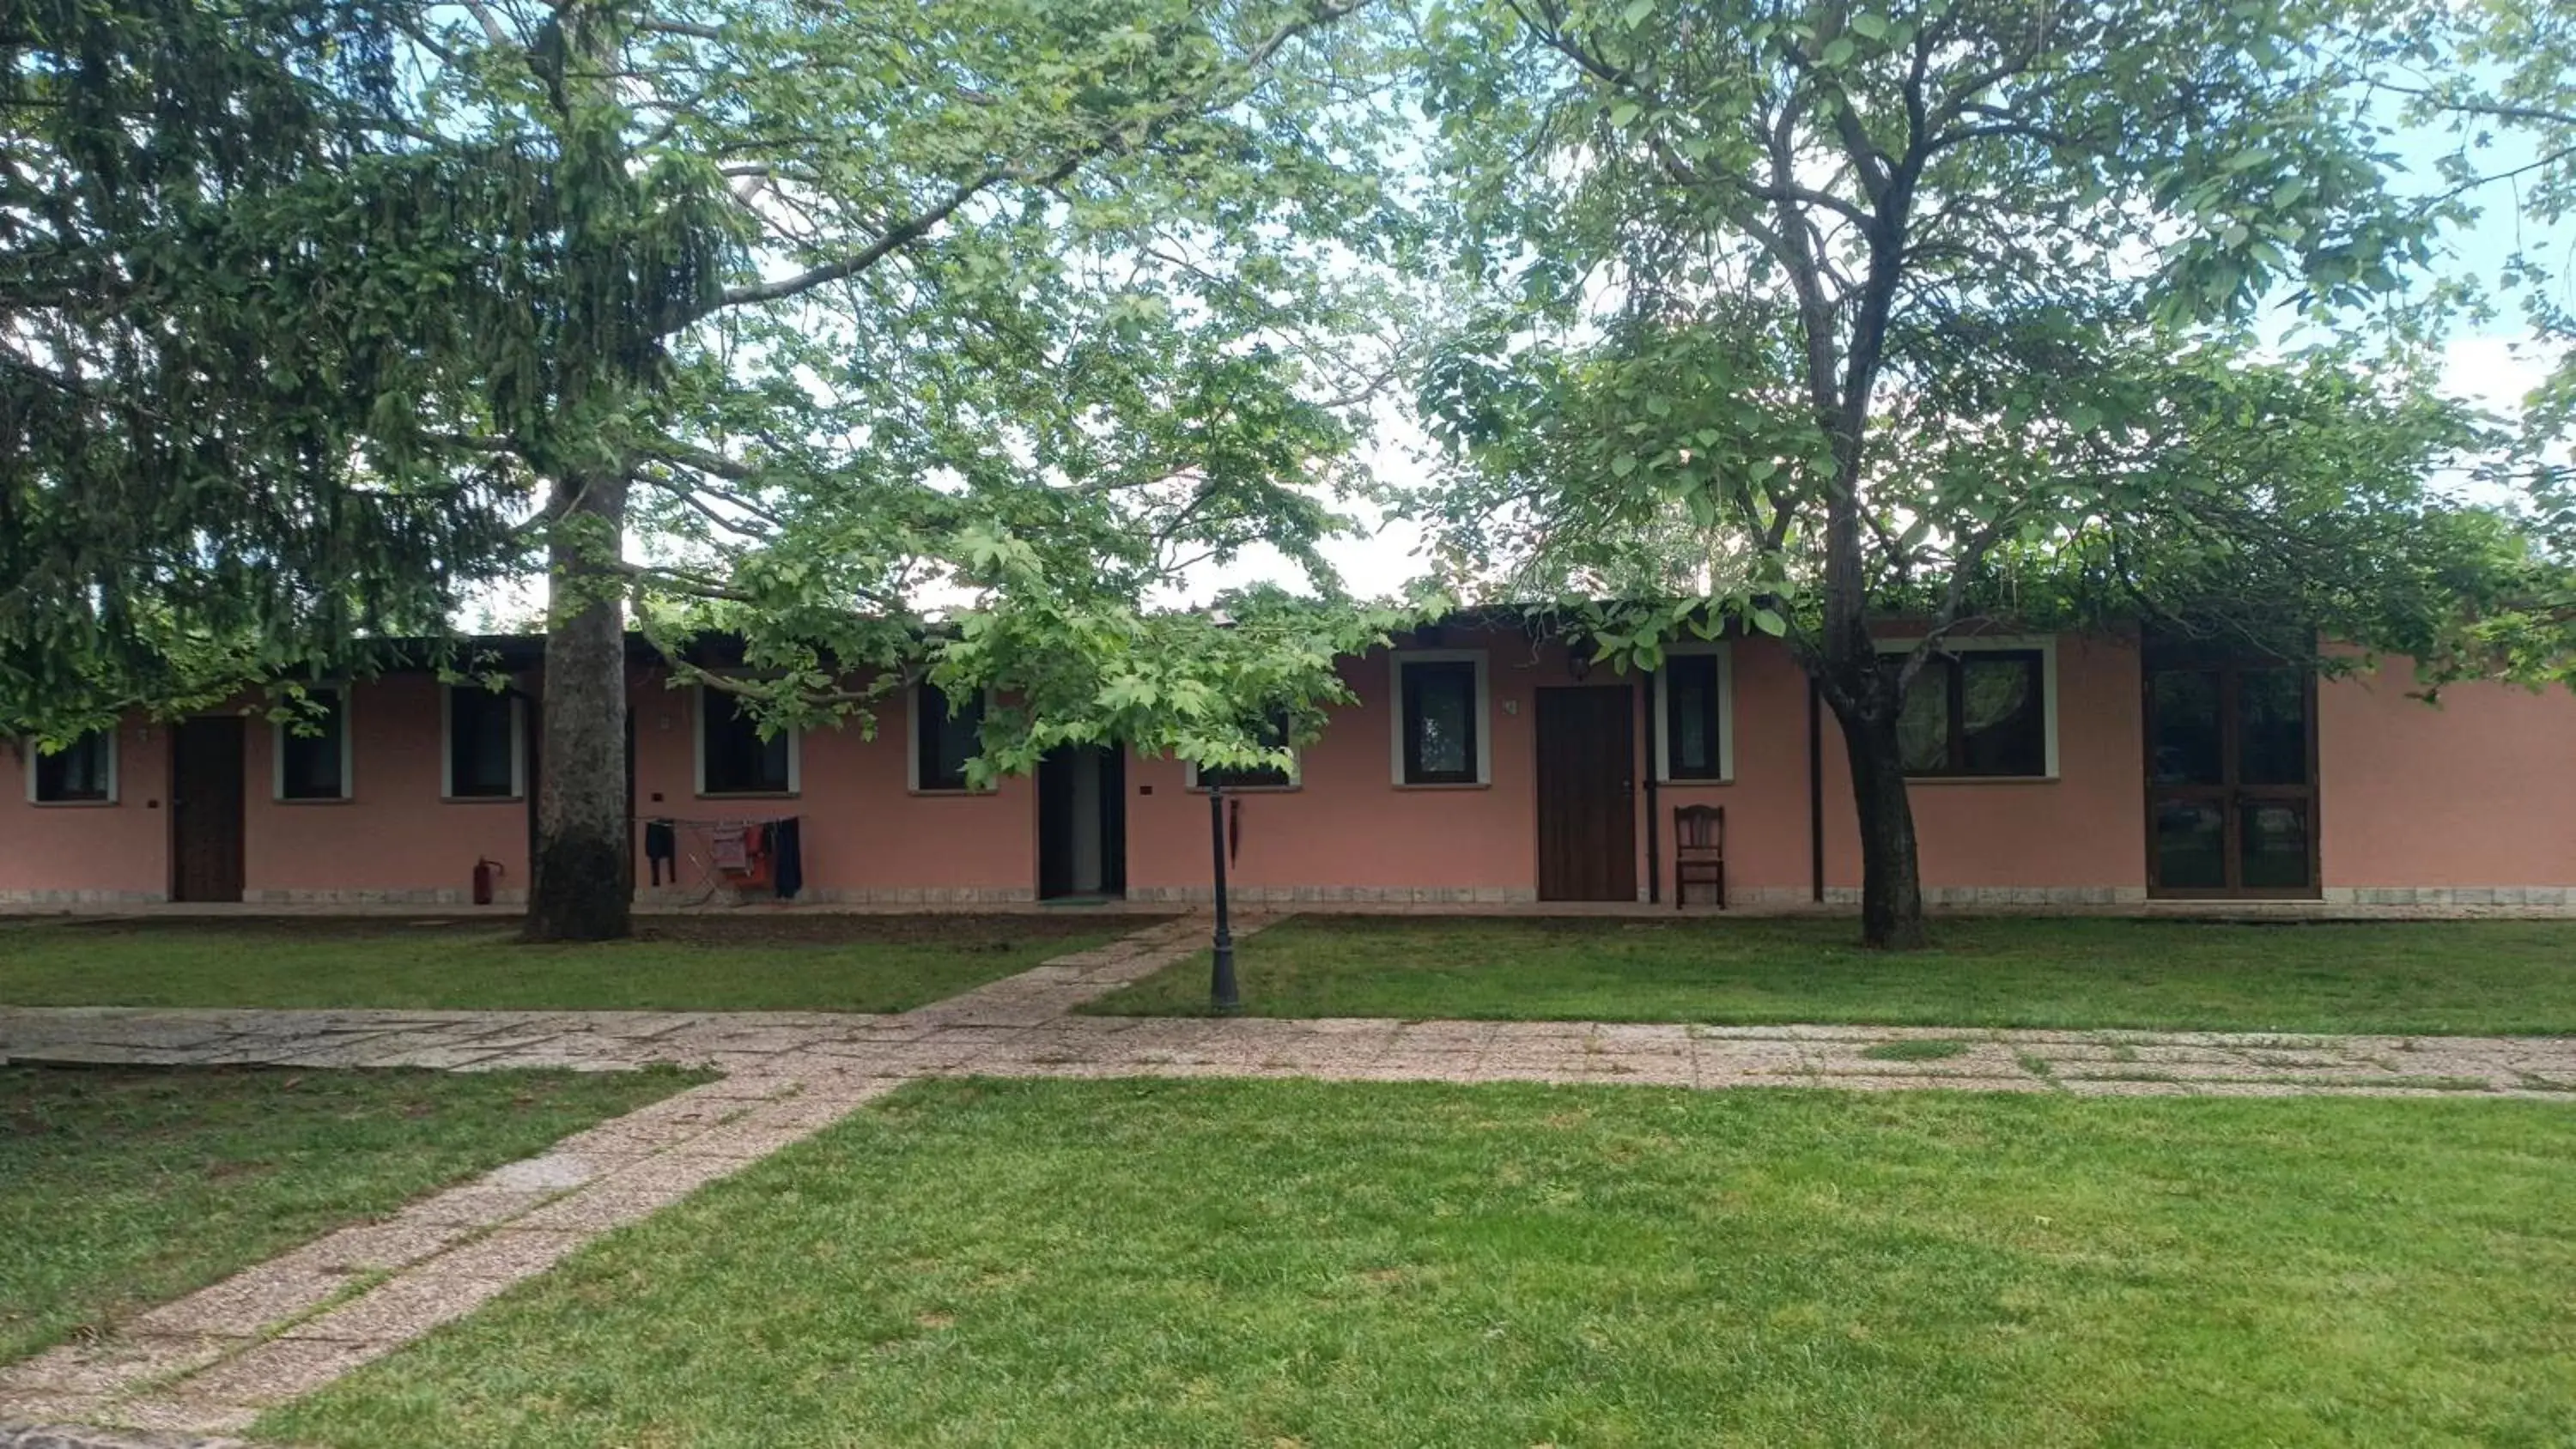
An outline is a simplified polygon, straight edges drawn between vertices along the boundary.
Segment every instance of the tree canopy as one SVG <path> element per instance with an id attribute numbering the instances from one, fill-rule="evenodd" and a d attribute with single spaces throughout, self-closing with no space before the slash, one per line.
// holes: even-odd
<path id="1" fill-rule="evenodd" d="M 1997 617 L 2077 623 L 2139 618 L 2282 648 L 2280 624 L 2406 653 L 2444 675 L 2574 673 L 2576 504 L 2544 443 L 2576 407 L 2566 373 L 2513 440 L 2433 387 L 2449 289 L 2424 284 L 2443 230 L 2469 215 L 2489 125 L 2529 138 L 2528 207 L 2564 219 L 2575 144 L 2562 7 L 2511 0 L 2435 9 L 2380 0 L 2207 0 L 2107 9 L 2026 0 L 857 0 L 31 0 L 4 25 L 0 385 L 13 452 L 0 491 L 0 727 L 62 737 L 135 702 L 171 710 L 265 680 L 344 667 L 367 639 L 449 632 L 474 590 L 542 567 L 548 583 L 538 934 L 607 935 L 624 929 L 626 632 L 639 629 L 676 681 L 731 694 L 766 727 L 870 727 L 887 692 L 916 681 L 1001 691 L 976 772 L 1027 768 L 1055 744 L 1113 740 L 1223 766 L 1267 761 L 1261 720 L 1342 697 L 1334 656 L 1387 637 L 1407 615 L 1346 600 L 1320 549 L 1363 484 L 1427 517 L 1447 576 L 1489 596 L 1629 598 L 1579 615 L 1604 654 L 1651 665 L 1671 635 L 1729 616 L 1788 640 L 1842 726 L 1864 825 L 1866 935 L 1896 945 L 1920 938 L 1912 827 L 1894 734 L 1906 687 L 1952 632 Z M 1371 403 L 1405 383 L 1450 463 L 1432 490 L 1361 476 Z M 2463 127 L 2444 190 L 2397 183 L 2392 128 L 2444 116 Z M 1301 581 L 1175 608 L 1204 570 L 1261 553 Z M 2544 336 L 2571 330 L 2540 257 L 2509 276 Z M 2524 514 L 2459 505 L 2449 479 L 2523 488 Z M 1871 630 L 1893 610 L 1921 636 L 1889 661 Z"/>
<path id="2" fill-rule="evenodd" d="M 450 360 L 490 318 L 463 304 L 454 281 L 462 261 L 485 244 L 474 195 L 487 183 L 457 157 L 408 145 L 380 125 L 399 88 L 399 39 L 379 8 L 337 0 L 30 0 L 0 29 L 0 491 L 0 730 L 64 734 L 133 703 L 199 699 L 248 679 L 329 659 L 357 635 L 440 630 L 475 583 L 519 562 L 519 485 L 502 471 L 429 446 L 468 404 Z"/>
<path id="3" fill-rule="evenodd" d="M 2426 480 L 2478 434 L 2424 382 L 2426 323 L 2405 289 L 2458 209 L 2396 188 L 2372 79 L 2411 45 L 2394 11 L 2365 0 L 2073 8 L 2043 0 L 1931 0 L 1821 5 L 1754 0 L 1452 0 L 1428 22 L 1444 160 L 1460 177 L 1461 257 L 1482 306 L 1429 375 L 1427 406 L 1464 465 L 1440 510 L 1454 558 L 1519 554 L 1537 585 L 1654 583 L 1717 601 L 1792 644 L 1843 727 L 1863 821 L 1866 936 L 1901 945 L 1921 938 L 1912 831 L 1894 731 L 1905 688 L 1948 633 L 2049 575 L 2067 607 L 2112 605 L 2201 619 L 2311 605 L 2318 625 L 2362 630 L 2436 603 L 2444 568 L 2508 557 L 2516 545 L 2474 521 L 2455 527 Z M 1693 609 L 1687 597 L 1665 612 L 1629 610 L 1609 637 L 1646 654 Z M 2321 340 L 2266 348 L 2251 323 L 2286 297 Z M 1912 613 L 1920 641 L 1891 661 L 1876 647 L 1870 618 L 1894 604 Z"/>

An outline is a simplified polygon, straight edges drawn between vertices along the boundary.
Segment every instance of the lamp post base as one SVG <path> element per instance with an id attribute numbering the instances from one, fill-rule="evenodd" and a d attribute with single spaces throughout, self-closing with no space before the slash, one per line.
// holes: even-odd
<path id="1" fill-rule="evenodd" d="M 1215 920 L 1211 990 L 1211 1010 L 1218 1014 L 1231 1014 L 1241 1009 L 1235 968 L 1233 938 L 1230 928 L 1227 880 L 1227 857 L 1221 788 L 1211 787 L 1208 791 L 1212 837 Z"/>

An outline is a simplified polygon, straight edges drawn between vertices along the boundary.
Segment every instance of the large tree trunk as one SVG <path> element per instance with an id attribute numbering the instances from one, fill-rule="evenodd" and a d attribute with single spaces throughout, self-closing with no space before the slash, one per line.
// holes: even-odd
<path id="1" fill-rule="evenodd" d="M 628 487 L 622 478 L 558 480 L 551 503 L 559 521 L 550 540 L 550 595 L 543 697 L 544 759 L 539 800 L 539 833 L 526 931 L 531 940 L 603 940 L 631 934 L 631 810 L 625 753 L 626 695 L 622 575 L 617 571 Z"/>
<path id="2" fill-rule="evenodd" d="M 1845 739 L 1853 786 L 1863 859 L 1862 944 L 1876 949 L 1917 949 L 1927 944 L 1916 835 L 1893 708 L 1869 713 L 1836 711 Z"/>

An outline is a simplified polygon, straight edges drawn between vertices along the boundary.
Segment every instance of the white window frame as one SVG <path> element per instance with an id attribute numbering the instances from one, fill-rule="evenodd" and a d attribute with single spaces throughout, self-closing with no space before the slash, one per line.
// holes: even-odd
<path id="1" fill-rule="evenodd" d="M 19 745 L 25 756 L 25 787 L 28 804 L 43 808 L 91 808 L 117 805 L 120 801 L 120 776 L 121 728 L 110 728 L 93 732 L 106 740 L 106 789 L 104 798 L 95 800 L 44 800 L 39 797 L 38 764 L 41 752 L 33 738 L 23 739 Z"/>
<path id="2" fill-rule="evenodd" d="M 2054 635 L 1984 635 L 1968 637 L 1946 636 L 1933 652 L 1955 654 L 1978 652 L 2037 652 L 2041 657 L 2044 763 L 2044 773 L 2037 775 L 1907 775 L 1909 784 L 1981 784 L 2054 782 L 2060 780 L 2058 638 Z M 1882 655 L 1909 653 L 1921 643 L 1920 637 L 1874 640 L 1876 651 Z"/>
<path id="3" fill-rule="evenodd" d="M 339 790 L 336 795 L 289 797 L 284 792 L 284 754 L 290 730 L 285 720 L 272 720 L 272 802 L 285 805 L 325 805 L 354 800 L 354 691 L 349 683 L 342 681 L 316 684 L 308 687 L 307 694 L 330 692 L 337 697 L 341 719 Z"/>
<path id="4" fill-rule="evenodd" d="M 1390 764 L 1392 784 L 1401 789 L 1470 789 L 1490 787 L 1492 780 L 1492 717 L 1487 650 L 1454 648 L 1397 650 L 1390 653 Z M 1473 664 L 1474 709 L 1476 721 L 1475 781 L 1409 783 L 1405 777 L 1405 718 L 1403 672 L 1409 663 L 1469 662 Z"/>
<path id="5" fill-rule="evenodd" d="M 525 801 L 527 743 L 524 698 L 514 690 L 502 693 L 510 705 L 511 772 L 509 793 L 501 796 L 478 795 L 464 798 L 455 794 L 453 771 L 453 704 L 457 689 L 473 689 L 492 694 L 478 684 L 440 684 L 441 712 L 440 790 L 443 803 L 503 803 Z"/>
<path id="6" fill-rule="evenodd" d="M 787 747 L 787 788 L 783 791 L 709 791 L 706 784 L 705 733 L 705 708 L 709 695 L 731 696 L 701 684 L 691 686 L 693 794 L 699 799 L 763 799 L 794 798 L 801 795 L 801 729 L 792 727 L 786 731 Z"/>
<path id="7" fill-rule="evenodd" d="M 944 797 L 988 795 L 994 793 L 995 786 L 977 787 L 971 784 L 959 788 L 923 785 L 921 777 L 922 720 L 920 707 L 924 688 L 937 687 L 927 680 L 917 680 L 906 688 L 906 732 L 904 744 L 907 789 L 911 794 Z M 977 692 L 988 719 L 994 707 L 994 692 L 986 689 Z"/>
<path id="8" fill-rule="evenodd" d="M 1731 784 L 1735 779 L 1735 709 L 1731 643 L 1724 641 L 1686 641 L 1666 645 L 1666 664 L 1654 672 L 1655 777 L 1659 783 L 1686 787 Z M 1671 738 L 1668 677 L 1670 659 L 1681 656 L 1712 657 L 1716 660 L 1718 774 L 1714 777 L 1689 777 L 1676 779 L 1671 772 Z"/>

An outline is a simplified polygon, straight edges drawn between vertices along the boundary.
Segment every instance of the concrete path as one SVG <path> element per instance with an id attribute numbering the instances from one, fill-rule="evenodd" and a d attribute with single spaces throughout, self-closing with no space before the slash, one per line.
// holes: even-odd
<path id="1" fill-rule="evenodd" d="M 357 1067 L 632 1069 L 659 1063 L 715 1067 L 725 1076 L 570 1137 L 549 1151 L 415 1204 L 390 1220 L 348 1228 L 134 1320 L 108 1339 L 61 1347 L 0 1372 L 0 1422 L 88 1423 L 183 1435 L 223 1434 L 464 1313 L 593 1239 L 819 1130 L 907 1080 L 936 1075 L 1307 1077 L 1358 1081 L 1524 1082 L 1695 1087 L 1957 1088 L 2104 1095 L 2529 1096 L 2576 1104 L 2576 1038 L 2335 1037 L 1794 1026 L 1732 1028 L 1594 1023 L 1081 1017 L 1073 1007 L 1172 964 L 1204 943 L 1205 920 L 1183 917 L 904 1014 L 0 1009 L 0 1061 Z M 1932 1060 L 1892 1060 L 1869 1053 L 1911 1040 L 1949 1040 L 1964 1049 Z M 114 1441 L 0 1427 L 0 1448 Z"/>

